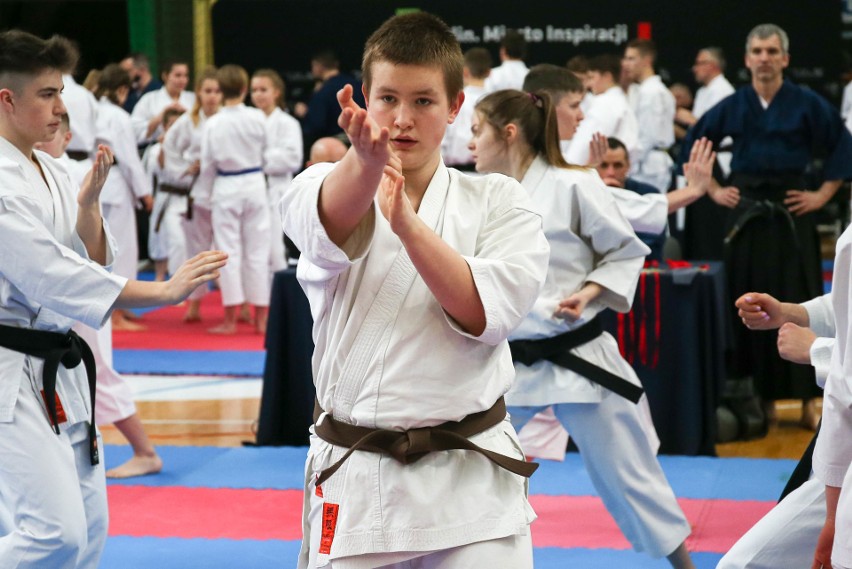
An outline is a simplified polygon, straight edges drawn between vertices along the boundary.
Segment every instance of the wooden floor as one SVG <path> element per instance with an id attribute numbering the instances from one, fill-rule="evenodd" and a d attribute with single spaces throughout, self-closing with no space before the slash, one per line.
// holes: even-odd
<path id="1" fill-rule="evenodd" d="M 247 441 L 253 442 L 260 405 L 259 398 L 200 401 L 173 401 L 141 402 L 137 404 L 139 413 L 147 432 L 155 445 L 179 445 L 238 446 Z M 801 409 L 798 401 L 779 401 L 778 406 L 778 423 L 772 426 L 767 437 L 753 441 L 729 443 L 717 445 L 717 454 L 722 457 L 782 458 L 798 459 L 811 440 L 814 433 L 799 426 Z M 118 431 L 112 426 L 102 427 L 105 443 L 122 444 L 126 442 Z"/>

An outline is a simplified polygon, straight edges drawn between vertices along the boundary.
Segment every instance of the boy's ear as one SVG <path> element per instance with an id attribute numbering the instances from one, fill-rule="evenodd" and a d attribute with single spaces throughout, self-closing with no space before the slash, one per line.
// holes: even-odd
<path id="1" fill-rule="evenodd" d="M 13 103 L 12 99 L 14 95 L 12 91 L 8 88 L 0 89 L 0 106 L 5 107 L 11 106 Z"/>
<path id="2" fill-rule="evenodd" d="M 448 124 L 453 123 L 457 116 L 463 104 L 465 99 L 465 95 L 463 91 L 460 91 L 455 98 L 450 101 L 450 107 L 449 111 Z"/>

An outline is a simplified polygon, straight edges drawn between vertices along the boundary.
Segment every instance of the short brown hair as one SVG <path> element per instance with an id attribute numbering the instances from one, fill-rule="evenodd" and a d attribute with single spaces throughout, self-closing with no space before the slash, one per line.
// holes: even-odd
<path id="1" fill-rule="evenodd" d="M 541 64 L 531 67 L 524 80 L 523 90 L 527 92 L 533 92 L 546 91 L 556 104 L 567 93 L 584 93 L 585 90 L 582 83 L 573 72 L 566 68 L 551 64 Z"/>
<path id="2" fill-rule="evenodd" d="M 362 63 L 363 82 L 368 94 L 372 77 L 372 66 L 376 63 L 385 61 L 395 65 L 418 65 L 439 67 L 443 72 L 446 91 L 451 100 L 463 89 L 463 58 L 460 46 L 455 36 L 446 24 L 440 18 L 425 12 L 415 12 L 392 17 L 383 23 L 370 37 L 366 42 Z"/>
<path id="3" fill-rule="evenodd" d="M 472 76 L 477 79 L 482 79 L 487 76 L 492 66 L 492 60 L 491 55 L 487 49 L 480 47 L 475 47 L 468 50 L 464 53 L 464 65 L 469 71 Z"/>
<path id="4" fill-rule="evenodd" d="M 104 67 L 98 79 L 98 87 L 94 94 L 97 98 L 106 97 L 115 104 L 119 104 L 117 93 L 120 88 L 125 87 L 130 90 L 131 84 L 131 78 L 129 73 L 118 64 L 113 63 Z"/>
<path id="5" fill-rule="evenodd" d="M 241 66 L 232 64 L 223 65 L 217 72 L 216 77 L 224 99 L 234 99 L 242 96 L 247 89 L 249 80 L 247 71 Z"/>
<path id="6" fill-rule="evenodd" d="M 12 84 L 20 80 L 12 77 L 23 75 L 34 76 L 48 69 L 55 69 L 65 73 L 70 73 L 76 66 L 80 53 L 69 39 L 56 35 L 47 40 L 20 30 L 10 30 L 0 33 L 0 88 L 13 88 Z"/>
<path id="7" fill-rule="evenodd" d="M 618 56 L 611 54 L 601 54 L 590 59 L 588 69 L 602 74 L 608 73 L 612 76 L 613 81 L 617 81 L 620 76 L 621 68 L 621 62 Z"/>
<path id="8" fill-rule="evenodd" d="M 657 50 L 655 42 L 649 39 L 636 39 L 629 41 L 625 48 L 632 48 L 637 50 L 642 57 L 650 56 L 652 62 L 655 62 L 657 55 Z"/>

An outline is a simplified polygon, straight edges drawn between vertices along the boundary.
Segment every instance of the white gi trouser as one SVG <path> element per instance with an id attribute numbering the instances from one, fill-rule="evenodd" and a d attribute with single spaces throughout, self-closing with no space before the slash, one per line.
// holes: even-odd
<path id="1" fill-rule="evenodd" d="M 173 276 L 177 270 L 187 259 L 186 239 L 182 223 L 187 207 L 187 197 L 169 193 L 159 190 L 154 199 L 154 206 L 151 213 L 148 247 L 149 251 L 149 257 L 154 260 L 168 260 L 168 273 Z M 155 230 L 159 219 L 160 225 L 159 231 Z"/>
<path id="2" fill-rule="evenodd" d="M 552 405 L 554 414 L 576 442 L 588 473 L 605 506 L 635 550 L 659 558 L 671 554 L 690 534 L 691 529 L 683 514 L 656 458 L 656 449 L 646 432 L 647 428 L 639 406 L 614 393 L 606 392 L 599 403 L 559 403 Z M 543 411 L 548 406 L 509 406 L 509 411 L 513 425 L 518 430 L 537 413 Z"/>
<path id="3" fill-rule="evenodd" d="M 26 379 L 21 382 L 13 422 L 0 424 L 0 508 L 5 510 L 0 522 L 8 522 L 8 512 L 16 512 L 12 527 L 0 527 L 0 569 L 97 569 L 107 535 L 108 515 L 103 456 L 101 464 L 94 466 L 90 463 L 88 428 L 86 421 L 72 425 L 60 424 L 61 434 L 57 435 L 53 432 L 32 382 Z M 103 448 L 99 434 L 98 444 Z"/>
<path id="4" fill-rule="evenodd" d="M 825 485 L 816 479 L 813 477 L 787 496 L 743 536 L 737 542 L 719 562 L 716 569 L 797 569 L 811 567 L 818 538 L 824 524 L 826 512 L 825 495 Z"/>
<path id="5" fill-rule="evenodd" d="M 852 467 L 847 470 L 836 511 L 835 536 L 833 547 L 831 561 L 834 569 L 852 569 L 852 543 L 850 543 L 850 529 L 852 527 L 852 495 Z"/>
<path id="6" fill-rule="evenodd" d="M 116 243 L 116 255 L 113 267 L 113 274 L 130 279 L 136 279 L 139 254 L 137 236 L 137 228 L 134 207 L 131 199 L 118 203 L 102 203 L 102 216 L 107 222 Z"/>
<path id="7" fill-rule="evenodd" d="M 182 216 L 181 221 L 184 233 L 187 259 L 191 258 L 198 254 L 211 248 L 213 244 L 212 212 L 209 205 L 203 205 L 195 202 L 192 207 L 192 220 Z M 191 292 L 187 300 L 198 301 L 208 292 L 208 286 L 199 286 Z"/>
<path id="8" fill-rule="evenodd" d="M 223 306 L 236 306 L 247 302 L 256 306 L 268 306 L 270 299 L 269 258 L 269 206 L 264 178 L 261 172 L 234 176 L 218 176 L 214 183 L 212 217 L 214 241 L 216 248 L 228 253 L 228 263 L 220 270 L 220 282 Z"/>
<path id="9" fill-rule="evenodd" d="M 73 327 L 74 331 L 83 338 L 90 347 L 96 362 L 97 374 L 95 420 L 98 425 L 108 425 L 127 418 L 136 413 L 133 391 L 129 384 L 113 367 L 112 327 L 111 320 L 107 320 L 103 327 L 97 330 L 77 322 Z"/>
<path id="10" fill-rule="evenodd" d="M 284 245 L 282 216 L 279 208 L 279 204 L 283 195 L 284 188 L 274 182 L 270 176 L 270 183 L 268 191 L 269 211 L 270 221 L 269 225 L 270 231 L 270 250 L 269 267 L 271 275 L 276 272 L 287 268 L 288 264 Z"/>

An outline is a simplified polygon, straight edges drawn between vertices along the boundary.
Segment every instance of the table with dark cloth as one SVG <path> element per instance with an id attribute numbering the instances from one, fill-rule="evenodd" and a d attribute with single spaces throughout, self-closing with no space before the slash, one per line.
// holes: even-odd
<path id="1" fill-rule="evenodd" d="M 655 425 L 661 441 L 661 454 L 715 455 L 716 411 L 725 377 L 725 353 L 730 344 L 731 308 L 727 299 L 724 273 L 721 263 L 693 263 L 704 268 L 649 269 L 642 272 L 632 312 L 624 316 L 609 312 L 604 314 L 605 327 L 620 343 L 622 351 L 635 368 L 646 389 Z M 311 374 L 311 315 L 305 295 L 297 283 L 294 268 L 275 274 L 266 341 L 267 353 L 257 445 L 307 445 L 315 394 Z"/>

